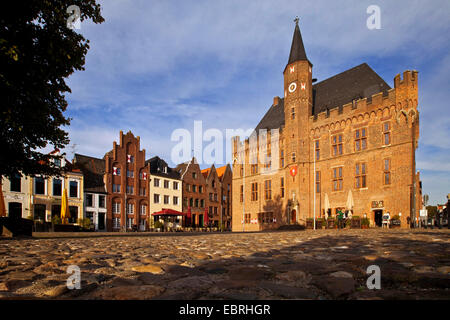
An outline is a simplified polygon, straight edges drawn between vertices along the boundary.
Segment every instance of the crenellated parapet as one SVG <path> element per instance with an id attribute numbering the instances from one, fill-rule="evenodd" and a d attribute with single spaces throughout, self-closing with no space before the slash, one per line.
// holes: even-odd
<path id="1" fill-rule="evenodd" d="M 407 123 L 410 128 L 412 123 L 418 120 L 418 87 L 417 83 L 418 79 L 418 71 L 404 71 L 402 80 L 399 73 L 394 79 L 394 88 L 390 89 L 386 92 L 379 92 L 374 94 L 369 97 L 355 100 L 342 106 L 337 106 L 310 117 L 310 136 L 317 138 L 321 134 L 331 131 L 342 130 L 360 124 L 368 124 L 377 121 L 384 121 L 389 119 L 393 119 L 398 123 L 402 122 Z"/>

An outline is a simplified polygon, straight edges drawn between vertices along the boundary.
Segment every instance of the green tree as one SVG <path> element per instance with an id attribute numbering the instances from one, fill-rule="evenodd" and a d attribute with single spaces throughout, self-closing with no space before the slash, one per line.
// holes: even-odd
<path id="1" fill-rule="evenodd" d="M 100 12 L 100 5 L 94 0 L 30 0 L 25 3 L 21 1 L 11 1 L 0 10 L 0 90 L 1 94 L 0 123 L 0 176 L 11 177 L 16 174 L 34 175 L 38 174 L 49 175 L 57 175 L 61 170 L 50 161 L 55 155 L 44 154 L 38 150 L 51 144 L 54 148 L 62 148 L 69 143 L 68 134 L 62 127 L 70 125 L 70 119 L 63 114 L 68 105 L 64 94 L 71 91 L 64 80 L 76 70 L 84 70 L 85 56 L 89 48 L 89 41 L 74 29 L 68 27 L 67 22 L 72 13 L 66 11 L 70 5 L 76 5 L 80 9 L 81 21 L 91 20 L 95 23 L 102 23 L 104 20 Z"/>
<path id="2" fill-rule="evenodd" d="M 437 212 L 437 206 L 427 206 L 426 209 L 427 209 L 427 213 L 429 218 L 434 218 L 436 216 Z"/>

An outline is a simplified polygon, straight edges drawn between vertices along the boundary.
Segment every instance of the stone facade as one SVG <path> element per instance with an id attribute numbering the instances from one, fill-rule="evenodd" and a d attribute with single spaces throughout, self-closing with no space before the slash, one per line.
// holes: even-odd
<path id="1" fill-rule="evenodd" d="M 107 231 L 116 231 L 133 228 L 134 225 L 140 229 L 147 229 L 147 220 L 149 216 L 149 204 L 148 200 L 149 184 L 149 166 L 145 162 L 145 149 L 140 150 L 140 136 L 135 137 L 130 131 L 125 135 L 120 130 L 120 143 L 113 142 L 113 149 L 105 155 L 105 181 L 107 196 Z"/>
<path id="2" fill-rule="evenodd" d="M 307 218 L 329 216 L 335 216 L 337 209 L 349 210 L 348 201 L 350 196 L 354 203 L 352 210 L 354 216 L 368 217 L 373 225 L 378 224 L 382 214 L 389 212 L 391 216 L 401 215 L 401 227 L 408 227 L 408 221 L 418 215 L 420 197 L 419 178 L 416 174 L 415 161 L 415 151 L 418 145 L 419 131 L 418 94 L 418 71 L 408 71 L 394 77 L 394 88 L 390 88 L 366 63 L 313 85 L 312 65 L 306 57 L 299 29 L 297 24 L 294 34 L 290 59 L 284 71 L 284 98 L 275 97 L 273 104 L 258 126 L 254 136 L 265 144 L 266 139 L 259 129 L 268 129 L 265 153 L 270 161 L 267 169 L 260 157 L 257 164 L 251 164 L 252 157 L 262 149 L 249 143 L 253 137 L 241 143 L 238 137 L 233 138 L 233 159 L 245 159 L 244 166 L 239 160 L 233 163 L 233 231 L 254 231 L 279 227 L 283 224 L 305 224 Z M 324 211 L 328 201 L 330 210 Z"/>

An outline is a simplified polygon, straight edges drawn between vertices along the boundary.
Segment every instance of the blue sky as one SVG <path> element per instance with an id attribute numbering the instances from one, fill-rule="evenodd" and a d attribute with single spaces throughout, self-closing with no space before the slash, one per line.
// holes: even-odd
<path id="1" fill-rule="evenodd" d="M 273 97 L 283 95 L 283 71 L 288 59 L 296 15 L 300 16 L 300 26 L 308 57 L 314 65 L 313 76 L 320 81 L 361 63 L 366 62 L 393 87 L 393 79 L 396 74 L 415 69 L 419 71 L 420 140 L 417 155 L 417 166 L 421 173 L 424 192 L 430 195 L 430 203 L 444 202 L 446 194 L 450 192 L 450 118 L 447 108 L 450 98 L 450 0 L 420 1 L 261 1 L 217 0 L 173 1 L 110 0 L 100 1 L 105 22 L 99 26 L 87 21 L 82 22 L 80 32 L 91 41 L 84 71 L 74 73 L 67 81 L 73 92 L 67 96 L 69 104 L 67 115 L 73 118 L 71 126 L 67 128 L 72 144 L 66 151 L 72 157 L 73 151 L 101 158 L 119 138 L 119 130 L 130 131 L 141 137 L 141 147 L 146 149 L 148 158 L 157 154 L 170 162 L 171 149 L 176 143 L 170 140 L 172 132 L 179 127 L 192 131 L 194 120 L 203 120 L 203 129 L 254 128 L 271 104 Z M 381 7 L 381 30 L 370 30 L 366 27 L 367 7 L 373 4 Z"/>

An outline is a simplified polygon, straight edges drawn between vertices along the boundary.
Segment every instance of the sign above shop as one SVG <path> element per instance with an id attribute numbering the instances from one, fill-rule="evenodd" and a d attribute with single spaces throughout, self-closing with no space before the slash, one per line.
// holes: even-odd
<path id="1" fill-rule="evenodd" d="M 382 201 L 372 201 L 372 203 L 371 207 L 374 208 L 383 208 L 384 206 L 384 201 L 380 200 Z"/>

